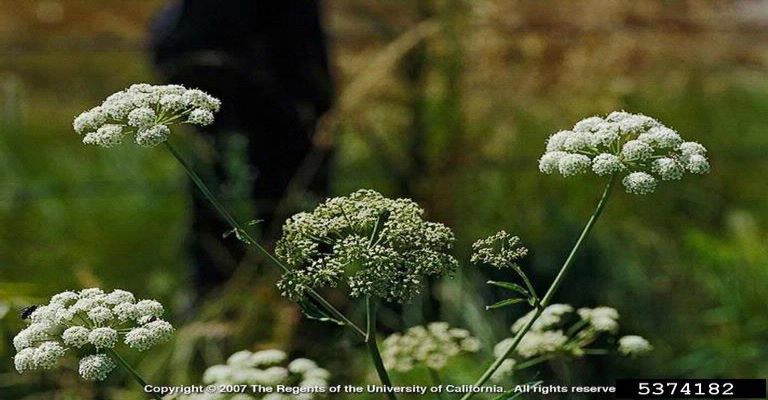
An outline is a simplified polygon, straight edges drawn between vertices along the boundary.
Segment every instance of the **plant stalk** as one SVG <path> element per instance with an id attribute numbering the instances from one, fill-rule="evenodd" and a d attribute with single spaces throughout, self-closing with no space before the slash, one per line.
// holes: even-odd
<path id="1" fill-rule="evenodd" d="M 145 389 L 148 385 L 133 367 L 130 366 L 117 352 L 111 349 L 109 351 L 113 357 L 117 360 L 119 364 L 129 372 L 141 387 L 143 392 L 144 390 L 146 394 Z M 159 394 L 153 393 L 148 393 L 151 397 L 157 400 L 162 400 Z"/>
<path id="2" fill-rule="evenodd" d="M 235 235 L 247 245 L 254 245 L 256 249 L 280 268 L 287 273 L 290 269 L 274 256 L 255 239 L 249 234 L 216 197 L 208 187 L 204 181 L 169 141 L 164 141 L 165 145 L 168 150 L 179 163 L 193 182 L 206 198 L 227 222 L 232 228 Z M 309 289 L 307 293 L 313 299 L 330 314 L 335 318 L 342 321 L 357 334 L 363 338 L 367 335 L 362 329 L 337 309 L 318 293 L 314 289 Z"/>
<path id="3" fill-rule="evenodd" d="M 376 307 L 375 300 L 368 296 L 366 298 L 366 344 L 377 373 L 382 383 L 386 389 L 392 389 L 392 384 L 390 378 L 382 360 L 376 341 Z M 396 395 L 392 392 L 386 392 L 386 397 L 391 400 L 397 400 Z"/>
<path id="4" fill-rule="evenodd" d="M 443 383 L 438 371 L 432 368 L 427 368 L 431 379 L 433 384 L 433 385 L 442 387 Z M 439 391 L 437 395 L 438 399 L 445 399 L 444 395 L 442 391 Z"/>
<path id="5" fill-rule="evenodd" d="M 551 285 L 542 299 L 540 303 L 540 307 L 535 308 L 533 316 L 528 321 L 521 330 L 518 331 L 511 344 L 504 353 L 497 357 L 494 361 L 475 383 L 474 385 L 478 387 L 483 386 L 504 361 L 516 348 L 524 336 L 531 328 L 542 313 L 543 309 L 547 307 L 551 301 L 554 295 L 562 283 L 567 272 L 573 263 L 578 252 L 602 213 L 604 208 L 611 193 L 615 179 L 615 173 L 610 178 L 598 203 L 593 213 L 585 226 L 571 251 Z M 475 394 L 472 392 L 467 392 L 460 400 L 470 399 Z"/>

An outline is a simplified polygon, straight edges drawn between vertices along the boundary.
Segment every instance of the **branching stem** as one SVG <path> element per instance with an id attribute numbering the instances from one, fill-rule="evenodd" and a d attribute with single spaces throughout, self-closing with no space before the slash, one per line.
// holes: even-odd
<path id="1" fill-rule="evenodd" d="M 540 306 L 535 308 L 533 316 L 527 322 L 517 333 L 509 347 L 501 354 L 494 361 L 474 384 L 477 387 L 483 386 L 494 373 L 499 368 L 503 362 L 516 348 L 524 336 L 531 328 L 536 321 L 540 316 L 543 310 L 550 303 L 556 292 L 562 283 L 567 272 L 573 263 L 581 247 L 599 218 L 606 204 L 611 192 L 615 179 L 615 175 L 612 175 L 607 183 L 601 198 L 571 251 L 558 273 L 553 282 L 540 302 Z M 468 392 L 460 400 L 470 399 L 475 394 L 472 392 Z"/>
<path id="2" fill-rule="evenodd" d="M 288 272 L 289 268 L 273 255 L 246 231 L 243 227 L 232 215 L 215 196 L 202 179 L 186 161 L 183 157 L 173 146 L 169 141 L 164 141 L 165 145 L 167 149 L 179 163 L 193 182 L 205 197 L 226 221 L 231 227 L 236 236 L 247 245 L 252 245 L 261 253 L 279 267 L 284 272 Z M 343 322 L 358 335 L 365 338 L 366 334 L 362 329 L 337 309 L 318 293 L 315 290 L 311 289 L 306 293 L 331 315 L 335 318 Z"/>

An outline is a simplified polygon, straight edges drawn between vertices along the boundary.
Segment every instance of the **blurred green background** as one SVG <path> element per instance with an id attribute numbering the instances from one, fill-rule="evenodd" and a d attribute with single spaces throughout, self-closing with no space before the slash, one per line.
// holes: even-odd
<path id="1" fill-rule="evenodd" d="M 483 312 L 498 294 L 483 284 L 486 272 L 468 265 L 468 248 L 476 238 L 504 229 L 520 236 L 532 252 L 523 265 L 538 287 L 547 287 L 598 199 L 603 183 L 593 176 L 566 180 L 539 174 L 536 161 L 548 135 L 589 115 L 622 109 L 651 115 L 708 147 L 713 172 L 662 185 L 655 195 L 639 197 L 617 192 L 555 300 L 579 306 L 610 305 L 621 311 L 623 332 L 644 335 L 656 346 L 651 356 L 638 360 L 612 358 L 576 360 L 571 375 L 545 365 L 540 376 L 559 382 L 608 383 L 617 376 L 712 377 L 768 377 L 768 228 L 768 157 L 768 81 L 768 1 L 630 1 L 394 0 L 329 0 L 323 3 L 339 97 L 321 132 L 322 143 L 337 145 L 332 192 L 342 195 L 362 187 L 416 199 L 432 218 L 454 228 L 464 269 L 455 279 L 432 283 L 429 295 L 409 306 L 381 311 L 384 334 L 435 319 L 470 328 L 486 345 L 486 354 L 454 364 L 448 381 L 470 383 L 489 359 L 488 349 L 507 334 L 509 324 L 525 312 L 524 307 Z M 137 398 L 128 374 L 116 373 L 99 385 L 82 385 L 70 365 L 53 373 L 17 375 L 13 369 L 11 339 L 22 325 L 17 311 L 64 289 L 97 286 L 124 289 L 162 300 L 180 331 L 175 342 L 151 354 L 130 356 L 153 383 L 197 383 L 203 369 L 239 349 L 278 347 L 313 358 L 333 371 L 337 383 L 375 382 L 359 343 L 338 329 L 301 319 L 298 309 L 275 293 L 273 268 L 249 258 L 228 286 L 192 308 L 184 240 L 188 225 L 189 203 L 186 177 L 166 152 L 127 145 L 109 150 L 83 146 L 71 128 L 72 117 L 133 82 L 157 82 L 144 50 L 146 26 L 162 1 L 0 0 L 0 361 L 0 399 Z M 395 376 L 401 383 L 421 378 Z M 342 307 L 345 299 L 331 295 Z M 345 306 L 354 316 L 355 304 Z"/>

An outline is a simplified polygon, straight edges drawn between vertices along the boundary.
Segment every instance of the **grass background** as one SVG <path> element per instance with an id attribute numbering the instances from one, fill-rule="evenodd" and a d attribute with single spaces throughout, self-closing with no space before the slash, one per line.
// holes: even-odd
<path id="1" fill-rule="evenodd" d="M 323 3 L 340 98 L 324 134 L 337 148 L 332 191 L 340 195 L 364 187 L 419 200 L 431 219 L 449 224 L 459 237 L 457 252 L 466 265 L 455 279 L 432 283 L 430 295 L 398 311 L 391 307 L 382 310 L 383 333 L 438 319 L 471 328 L 490 348 L 524 311 L 522 307 L 490 312 L 481 311 L 500 294 L 481 284 L 488 274 L 466 264 L 470 243 L 501 228 L 521 236 L 532 252 L 523 265 L 539 288 L 549 284 L 597 200 L 604 183 L 593 176 L 567 180 L 538 174 L 536 162 L 547 136 L 588 115 L 621 109 L 653 115 L 709 149 L 713 172 L 662 185 L 655 195 L 639 197 L 617 192 L 556 299 L 576 306 L 611 305 L 621 311 L 623 331 L 647 336 L 657 349 L 650 357 L 635 361 L 612 358 L 578 360 L 570 364 L 545 366 L 539 376 L 554 382 L 605 383 L 617 376 L 759 377 L 768 375 L 768 249 L 767 159 L 768 97 L 766 78 L 768 5 L 762 1 L 686 2 L 621 2 L 586 0 L 581 2 L 336 0 Z M 274 292 L 274 270 L 253 257 L 246 260 L 229 286 L 197 307 L 191 307 L 184 241 L 189 221 L 188 182 L 167 153 L 127 145 L 107 151 L 83 146 L 71 130 L 71 117 L 135 81 L 156 81 L 143 49 L 147 23 L 162 1 L 3 1 L 0 11 L 0 351 L 0 398 L 27 399 L 137 398 L 127 374 L 117 373 L 99 385 L 82 385 L 69 366 L 55 373 L 17 375 L 12 368 L 12 338 L 21 326 L 17 311 L 63 289 L 88 286 L 119 287 L 164 301 L 175 325 L 183 326 L 173 345 L 132 359 L 154 383 L 197 383 L 202 370 L 239 349 L 277 347 L 312 357 L 334 371 L 336 383 L 374 381 L 359 343 L 339 330 L 301 319 L 295 307 Z M 447 374 L 449 381 L 469 383 L 488 359 L 486 355 L 456 361 Z M 359 307 L 332 293 L 334 300 L 355 315 Z M 420 373 L 394 377 L 399 382 L 422 381 Z M 183 138 L 193 148 L 194 136 Z"/>

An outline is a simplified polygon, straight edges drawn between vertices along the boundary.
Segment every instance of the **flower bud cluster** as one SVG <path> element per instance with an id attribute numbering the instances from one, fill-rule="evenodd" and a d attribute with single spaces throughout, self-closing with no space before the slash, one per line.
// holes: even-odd
<path id="1" fill-rule="evenodd" d="M 170 125 L 185 123 L 200 126 L 210 125 L 214 120 L 214 113 L 220 109 L 220 101 L 199 89 L 188 89 L 179 85 L 162 85 L 134 84 L 127 89 L 110 95 L 102 104 L 80 114 L 73 122 L 73 128 L 79 135 L 83 135 L 83 143 L 107 147 L 112 147 L 121 143 L 126 135 L 134 135 L 135 144 L 146 147 L 151 147 L 166 141 L 170 133 Z"/>
<path id="2" fill-rule="evenodd" d="M 647 194 L 654 191 L 659 180 L 666 181 L 681 179 L 684 173 L 701 174 L 707 173 L 710 167 L 706 155 L 706 148 L 695 142 L 685 142 L 678 133 L 650 117 L 640 114 L 634 114 L 623 112 L 612 112 L 605 118 L 594 116 L 580 121 L 570 130 L 561 131 L 549 137 L 544 155 L 539 159 L 539 170 L 547 174 L 558 173 L 566 177 L 586 173 L 590 170 L 600 177 L 621 173 L 626 173 L 622 181 L 627 193 L 640 194 Z"/>
<path id="3" fill-rule="evenodd" d="M 248 390 L 244 393 L 235 394 L 221 393 L 182 395 L 167 397 L 167 399 L 190 400 L 229 400 L 252 399 L 275 400 L 308 400 L 324 398 L 330 374 L 327 370 L 319 367 L 314 361 L 304 358 L 289 359 L 286 353 L 280 350 L 272 349 L 253 352 L 245 350 L 234 353 L 230 356 L 225 364 L 211 366 L 204 372 L 202 380 L 205 385 L 244 385 L 248 387 L 259 385 L 263 387 L 275 387 L 279 385 L 307 389 L 294 394 L 277 392 L 261 394 Z"/>
<path id="4" fill-rule="evenodd" d="M 586 354 L 587 347 L 593 344 L 603 336 L 613 342 L 619 329 L 619 312 L 613 308 L 603 306 L 592 308 L 581 308 L 575 311 L 572 306 L 565 304 L 552 304 L 544 309 L 541 314 L 521 340 L 513 353 L 495 373 L 493 378 L 498 381 L 512 374 L 521 361 L 539 357 L 580 357 Z M 639 336 L 626 336 L 619 339 L 618 352 L 623 355 L 640 355 L 652 350 L 652 346 L 644 339 Z M 526 326 L 535 315 L 534 309 L 511 325 L 511 333 L 516 334 Z M 515 340 L 511 337 L 500 341 L 493 350 L 496 357 L 502 356 Z"/>
<path id="5" fill-rule="evenodd" d="M 407 302 L 420 292 L 427 277 L 452 273 L 459 263 L 449 253 L 455 241 L 452 231 L 443 224 L 425 221 L 422 217 L 424 211 L 414 202 L 408 199 L 389 199 L 372 190 L 360 190 L 347 196 L 328 199 L 313 211 L 296 214 L 287 220 L 283 227 L 283 235 L 276 246 L 276 254 L 290 268 L 277 283 L 283 294 L 296 301 L 301 299 L 309 288 L 334 287 L 343 282 L 349 287 L 352 296 L 371 295 L 395 302 Z"/>
<path id="6" fill-rule="evenodd" d="M 78 353 L 89 353 L 80 360 L 79 373 L 86 380 L 103 380 L 115 366 L 115 362 L 102 352 L 114 348 L 121 340 L 130 347 L 142 351 L 170 339 L 174 331 L 171 324 L 159 318 L 163 313 L 163 306 L 155 300 L 136 300 L 132 293 L 118 289 L 106 294 L 102 289 L 91 288 L 77 292 L 67 291 L 54 295 L 48 304 L 38 306 L 28 315 L 29 325 L 14 337 L 13 342 L 17 353 L 13 361 L 18 372 L 54 368 L 69 349 L 79 349 Z"/>
<path id="7" fill-rule="evenodd" d="M 500 269 L 508 267 L 515 266 L 517 261 L 524 257 L 528 254 L 528 249 L 520 245 L 520 238 L 517 236 L 512 236 L 503 230 L 486 238 L 478 240 L 472 245 L 473 253 L 471 260 L 472 263 L 481 263 L 488 264 Z"/>
<path id="8" fill-rule="evenodd" d="M 401 372 L 407 372 L 419 365 L 423 365 L 434 370 L 441 370 L 451 358 L 462 353 L 474 353 L 480 349 L 480 342 L 465 329 L 453 328 L 446 322 L 435 322 L 424 326 L 413 327 L 401 334 L 397 333 L 391 335 L 383 341 L 382 358 L 386 367 Z"/>

